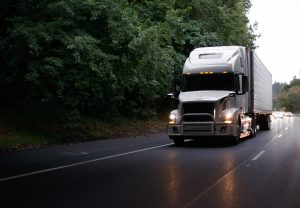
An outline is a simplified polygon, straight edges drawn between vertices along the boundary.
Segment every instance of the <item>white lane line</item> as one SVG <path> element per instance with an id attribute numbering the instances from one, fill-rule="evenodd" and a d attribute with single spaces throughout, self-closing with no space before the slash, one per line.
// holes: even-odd
<path id="1" fill-rule="evenodd" d="M 282 137 L 282 134 L 281 134 L 277 137 L 280 138 Z"/>
<path id="2" fill-rule="evenodd" d="M 198 200 L 204 195 L 214 188 L 220 183 L 228 176 L 239 169 L 241 167 L 247 163 L 249 159 L 250 158 L 248 158 L 232 169 L 220 178 L 215 182 L 209 186 L 203 191 L 201 192 L 194 198 L 189 202 L 182 207 L 183 208 L 188 208 L 190 207 Z"/>
<path id="3" fill-rule="evenodd" d="M 262 151 L 256 155 L 252 160 L 253 161 L 257 160 L 258 158 L 262 156 L 265 152 L 266 151 Z"/>
<path id="4" fill-rule="evenodd" d="M 220 183 L 228 176 L 236 171 L 241 167 L 246 164 L 246 168 L 247 167 L 250 167 L 250 163 L 249 166 L 246 163 L 250 160 L 252 156 L 242 162 L 227 173 L 220 178 L 215 182 L 209 186 L 203 191 L 198 194 L 198 195 L 185 205 L 181 208 L 186 208 L 190 207 L 198 200 L 204 195 L 214 188 Z M 274 135 L 272 139 L 266 144 L 263 146 L 266 147 L 272 144 L 272 141 L 278 138 L 277 135 Z M 259 157 L 266 151 L 262 151 L 257 155 L 261 154 Z M 256 156 L 257 158 L 255 159 L 258 159 L 258 157 Z"/>
<path id="5" fill-rule="evenodd" d="M 67 168 L 81 165 L 95 162 L 109 159 L 118 157 L 132 154 L 146 151 L 156 149 L 167 146 L 168 146 L 174 143 L 170 143 L 162 145 L 153 147 L 137 150 L 119 154 L 114 155 L 105 157 L 98 158 L 82 162 L 75 163 L 63 166 L 56 167 L 38 171 L 22 174 L 10 177 L 2 178 L 1 177 L 0 182 L 11 180 L 24 177 L 38 174 L 42 173 L 49 172 L 53 171 Z"/>
<path id="6" fill-rule="evenodd" d="M 288 130 L 288 127 L 286 127 L 285 130 Z"/>

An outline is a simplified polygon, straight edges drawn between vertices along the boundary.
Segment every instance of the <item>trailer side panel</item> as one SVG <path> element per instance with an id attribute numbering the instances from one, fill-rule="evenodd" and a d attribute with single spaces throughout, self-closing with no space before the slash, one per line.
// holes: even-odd
<path id="1" fill-rule="evenodd" d="M 257 113 L 269 114 L 272 110 L 272 76 L 271 74 L 255 53 L 253 52 L 252 56 L 253 60 L 252 61 L 253 65 L 254 81 L 254 88 L 253 86 L 254 94 L 254 112 Z"/>

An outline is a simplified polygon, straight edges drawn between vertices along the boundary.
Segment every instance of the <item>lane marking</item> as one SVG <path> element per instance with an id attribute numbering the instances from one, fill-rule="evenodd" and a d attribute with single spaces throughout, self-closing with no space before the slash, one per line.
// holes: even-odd
<path id="1" fill-rule="evenodd" d="M 282 134 L 281 134 L 277 137 L 280 138 L 282 137 Z"/>
<path id="2" fill-rule="evenodd" d="M 122 153 L 110 156 L 103 157 L 85 161 L 62 166 L 54 167 L 56 168 L 51 168 L 33 172 L 27 173 L 9 177 L 3 178 L 0 179 L 0 182 L 7 181 L 24 177 L 34 175 L 43 173 L 48 172 L 50 172 L 58 170 L 76 166 L 82 165 L 95 162 L 101 161 L 114 158 L 123 156 L 133 154 L 150 150 L 156 149 L 167 146 L 168 146 L 174 143 L 170 143 L 162 145 L 148 148 L 133 151 Z"/>
<path id="3" fill-rule="evenodd" d="M 76 156 L 87 155 L 90 153 L 84 152 L 65 152 L 62 154 L 70 156 Z"/>
<path id="4" fill-rule="evenodd" d="M 186 208 L 190 207 L 203 196 L 219 184 L 228 176 L 236 171 L 244 165 L 246 164 L 246 167 L 251 167 L 250 166 L 249 162 L 247 165 L 247 163 L 251 158 L 253 156 L 251 156 L 247 159 L 246 159 L 242 162 L 232 169 L 230 170 L 217 180 L 209 186 L 203 191 L 201 192 L 190 201 L 181 208 Z M 270 141 L 263 146 L 266 147 L 272 144 L 273 142 L 273 140 L 277 139 L 277 135 L 274 135 Z M 257 155 L 261 154 L 259 157 L 266 151 L 262 151 Z M 249 166 L 248 165 L 249 163 Z"/>
<path id="5" fill-rule="evenodd" d="M 189 202 L 182 207 L 182 208 L 186 208 L 190 207 L 198 200 L 204 195 L 214 188 L 215 187 L 220 183 L 228 176 L 237 170 L 248 162 L 249 158 L 245 160 L 232 169 L 230 170 L 221 177 L 216 181 L 205 189 L 205 190 L 201 192 L 194 198 Z"/>
<path id="6" fill-rule="evenodd" d="M 262 151 L 256 155 L 252 160 L 253 161 L 257 160 L 258 158 L 262 156 L 265 152 L 266 151 Z"/>

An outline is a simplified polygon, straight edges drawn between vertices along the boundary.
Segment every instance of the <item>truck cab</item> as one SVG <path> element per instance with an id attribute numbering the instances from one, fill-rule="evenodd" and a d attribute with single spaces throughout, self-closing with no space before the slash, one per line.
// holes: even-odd
<path id="1" fill-rule="evenodd" d="M 251 86 L 250 82 L 253 76 L 250 71 L 251 66 L 248 58 L 246 48 L 237 46 L 198 48 L 192 51 L 185 63 L 182 74 L 180 92 L 177 98 L 179 102 L 178 107 L 169 114 L 168 134 L 175 144 L 182 144 L 186 138 L 198 138 L 201 136 L 224 136 L 230 139 L 234 144 L 238 144 L 240 137 L 249 136 L 255 137 L 256 133 L 256 115 L 253 111 L 253 99 L 250 92 Z"/>

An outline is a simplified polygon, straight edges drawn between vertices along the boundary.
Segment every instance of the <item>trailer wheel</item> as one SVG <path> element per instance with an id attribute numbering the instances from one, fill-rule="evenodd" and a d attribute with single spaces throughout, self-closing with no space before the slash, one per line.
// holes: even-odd
<path id="1" fill-rule="evenodd" d="M 267 125 L 266 130 L 270 130 L 271 126 L 271 120 L 270 115 L 267 115 L 266 121 L 267 119 Z"/>
<path id="2" fill-rule="evenodd" d="M 270 118 L 270 116 L 268 115 L 263 115 L 260 122 L 260 126 L 259 124 L 261 130 L 270 130 L 270 121 L 271 123 Z"/>

